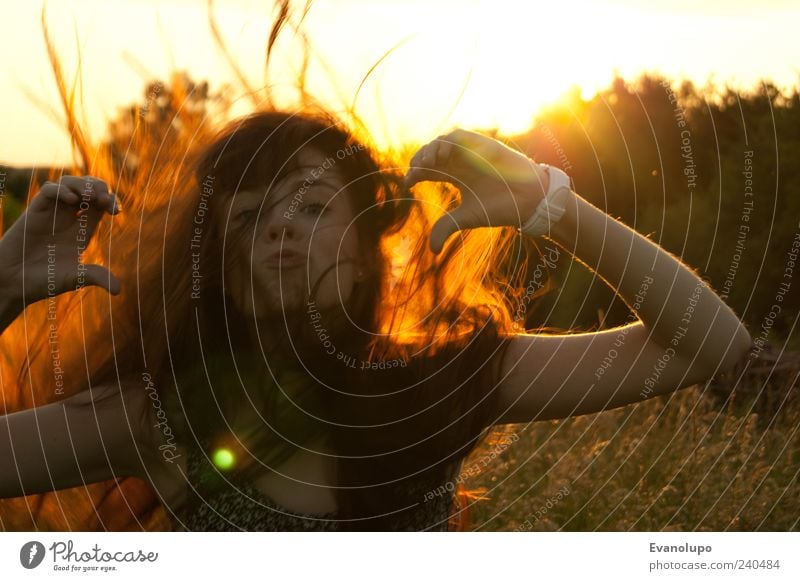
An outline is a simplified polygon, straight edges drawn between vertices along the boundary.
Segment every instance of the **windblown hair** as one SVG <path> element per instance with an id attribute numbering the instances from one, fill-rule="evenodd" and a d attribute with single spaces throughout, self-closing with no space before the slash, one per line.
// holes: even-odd
<path id="1" fill-rule="evenodd" d="M 174 351 L 172 367 L 189 370 L 191 379 L 175 387 L 185 403 L 190 422 L 205 440 L 217 440 L 237 418 L 257 409 L 264 420 L 242 419 L 242 432 L 220 440 L 247 441 L 247 450 L 257 450 L 253 469 L 273 457 L 272 468 L 315 435 L 327 434 L 337 456 L 340 517 L 352 528 L 388 528 L 392 524 L 373 517 L 397 513 L 423 499 L 402 497 L 408 483 L 425 475 L 427 481 L 446 482 L 454 464 L 468 454 L 496 415 L 497 362 L 501 354 L 503 333 L 511 329 L 507 308 L 482 280 L 483 273 L 466 266 L 456 243 L 437 261 L 427 248 L 428 221 L 421 202 L 400 187 L 400 176 L 382 168 L 368 149 L 331 117 L 265 111 L 234 122 L 222 131 L 200 156 L 194 180 L 200 186 L 213 184 L 213 194 L 207 197 L 208 213 L 220 212 L 226 198 L 239 189 L 270 185 L 295 169 L 297 152 L 310 147 L 337 161 L 339 171 L 345 175 L 361 248 L 369 250 L 367 279 L 357 285 L 347 305 L 321 310 L 314 309 L 274 322 L 289 327 L 290 343 L 278 343 L 271 353 L 258 352 L 247 335 L 236 331 L 246 326 L 222 290 L 221 263 L 243 257 L 241 241 L 223 239 L 223 232 L 209 231 L 201 252 L 205 282 L 196 314 L 197 332 L 188 325 L 181 335 L 181 352 Z M 398 247 L 402 236 L 411 243 L 403 270 L 392 277 L 392 249 Z M 215 377 L 197 363 L 200 353 L 214 362 Z M 191 273 L 188 255 L 170 271 Z M 307 384 L 287 390 L 287 377 Z M 324 343 L 315 332 L 322 327 L 331 338 Z M 333 344 L 343 360 L 326 350 Z M 313 290 L 308 305 L 316 304 Z"/>
<path id="2" fill-rule="evenodd" d="M 176 106 L 176 119 L 142 130 L 140 110 L 132 111 L 126 149 L 111 141 L 92 151 L 83 139 L 78 146 L 85 163 L 75 170 L 105 179 L 120 198 L 124 213 L 103 219 L 83 258 L 109 267 L 121 281 L 122 293 L 116 297 L 91 287 L 35 304 L 1 337 L 3 387 L 8 411 L 39 404 L 98 385 L 137 382 L 164 411 L 174 439 L 188 450 L 202 440 L 239 443 L 249 459 L 238 469 L 248 478 L 266 466 L 274 468 L 315 436 L 324 435 L 337 454 L 337 512 L 344 530 L 386 530 L 407 508 L 424 500 L 403 495 L 421 477 L 444 482 L 488 435 L 497 417 L 497 386 L 508 335 L 517 329 L 510 305 L 519 303 L 529 251 L 513 228 L 481 228 L 457 233 L 436 256 L 427 247 L 432 222 L 457 200 L 457 190 L 445 185 L 419 184 L 412 193 L 400 185 L 401 156 L 377 153 L 365 135 L 318 107 L 289 112 L 266 108 L 211 130 L 207 117 Z M 243 188 L 262 188 L 270 204 L 269 188 L 282 176 L 296 170 L 297 153 L 305 147 L 330 155 L 345 151 L 336 166 L 346 176 L 360 247 L 369 250 L 367 279 L 356 285 L 348 303 L 283 321 L 294 342 L 265 349 L 243 332 L 246 321 L 225 292 L 223 265 L 244 258 L 245 239 L 221 225 L 226 200 Z M 85 511 L 98 521 L 88 525 L 68 518 L 54 529 L 168 529 L 155 493 L 134 477 L 94 486 L 99 495 Z M 349 366 L 327 352 L 314 328 L 325 327 L 340 353 L 368 365 Z M 175 80 L 166 97 L 182 104 L 191 99 L 197 88 Z M 155 447 L 141 450 L 148 460 L 158 461 Z M 7 385 L 15 374 L 19 393 L 12 395 Z M 461 501 L 471 496 L 461 487 Z"/>

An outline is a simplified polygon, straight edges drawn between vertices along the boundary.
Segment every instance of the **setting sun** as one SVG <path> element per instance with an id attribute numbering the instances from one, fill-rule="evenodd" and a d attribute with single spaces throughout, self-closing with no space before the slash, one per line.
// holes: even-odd
<path id="1" fill-rule="evenodd" d="M 767 75 L 781 86 L 793 86 L 797 74 L 789 59 L 797 50 L 792 27 L 798 11 L 790 2 L 773 1 L 769 12 L 748 6 L 719 16 L 723 4 L 713 1 L 690 8 L 697 13 L 687 20 L 683 3 L 659 6 L 624 0 L 573 0 L 549 4 L 483 0 L 424 2 L 314 1 L 301 24 L 312 51 L 308 64 L 307 86 L 322 102 L 339 109 L 354 105 L 380 145 L 420 143 L 456 126 L 498 130 L 510 134 L 526 131 L 541 108 L 567 94 L 587 99 L 618 74 L 631 78 L 645 69 L 702 84 L 709 78 L 747 85 Z M 68 135 L 58 126 L 60 114 L 51 106 L 57 96 L 42 38 L 41 7 L 46 5 L 46 21 L 69 83 L 81 77 L 79 98 L 93 139 L 102 138 L 108 120 L 153 78 L 166 79 L 173 70 L 186 70 L 193 78 L 209 80 L 213 91 L 230 82 L 242 106 L 250 101 L 212 35 L 207 2 L 157 2 L 149 0 L 88 1 L 77 5 L 61 0 L 52 0 L 6 8 L 5 48 L 24 45 L 31 49 L 3 60 L 4 77 L 11 81 L 0 97 L 4 127 L 17 138 L 0 146 L 0 161 L 14 163 L 63 163 L 69 159 Z M 275 14 L 272 5 L 252 0 L 216 1 L 210 11 L 220 35 L 243 78 L 254 91 L 268 85 L 276 97 L 288 102 L 297 95 L 292 85 L 303 64 L 300 54 L 301 37 L 283 34 L 275 45 L 268 77 L 264 73 L 265 49 L 270 22 Z M 300 9 L 291 14 L 292 25 L 300 25 Z"/>

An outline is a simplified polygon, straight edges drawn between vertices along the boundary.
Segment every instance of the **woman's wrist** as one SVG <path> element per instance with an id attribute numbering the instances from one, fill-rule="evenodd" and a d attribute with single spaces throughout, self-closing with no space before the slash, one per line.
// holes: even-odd
<path id="1" fill-rule="evenodd" d="M 524 234 L 534 237 L 552 234 L 553 229 L 564 216 L 569 205 L 574 205 L 574 201 L 570 199 L 574 194 L 571 190 L 571 181 L 568 175 L 560 169 L 544 164 L 537 164 L 537 170 L 540 174 L 539 181 L 542 185 L 544 195 L 534 212 L 523 224 L 519 230 Z"/>
<path id="2" fill-rule="evenodd" d="M 563 214 L 558 221 L 551 225 L 549 234 L 544 235 L 568 249 L 572 251 L 576 245 L 578 233 L 578 220 L 579 206 L 582 202 L 587 203 L 576 193 L 570 189 L 568 194 L 563 201 L 564 209 Z"/>
<path id="3" fill-rule="evenodd" d="M 15 294 L 10 292 L 8 288 L 0 287 L 0 333 L 15 320 L 24 309 L 23 301 L 21 297 L 17 297 Z"/>

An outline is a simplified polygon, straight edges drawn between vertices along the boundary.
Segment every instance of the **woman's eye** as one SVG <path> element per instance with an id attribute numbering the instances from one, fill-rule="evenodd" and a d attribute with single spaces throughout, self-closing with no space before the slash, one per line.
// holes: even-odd
<path id="1" fill-rule="evenodd" d="M 249 221 L 255 218 L 257 214 L 257 210 L 251 209 L 253 210 L 247 210 L 243 211 L 238 214 L 236 219 L 239 221 Z"/>
<path id="2" fill-rule="evenodd" d="M 327 209 L 324 204 L 320 203 L 312 203 L 304 206 L 304 211 L 311 212 L 309 213 L 316 214 L 321 213 L 327 211 Z"/>

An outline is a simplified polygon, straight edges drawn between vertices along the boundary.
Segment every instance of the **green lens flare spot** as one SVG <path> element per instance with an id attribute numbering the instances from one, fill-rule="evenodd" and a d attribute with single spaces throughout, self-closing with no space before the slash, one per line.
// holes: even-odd
<path id="1" fill-rule="evenodd" d="M 224 448 L 220 448 L 215 450 L 212 457 L 215 465 L 222 470 L 230 470 L 235 464 L 235 455 L 228 449 Z"/>

